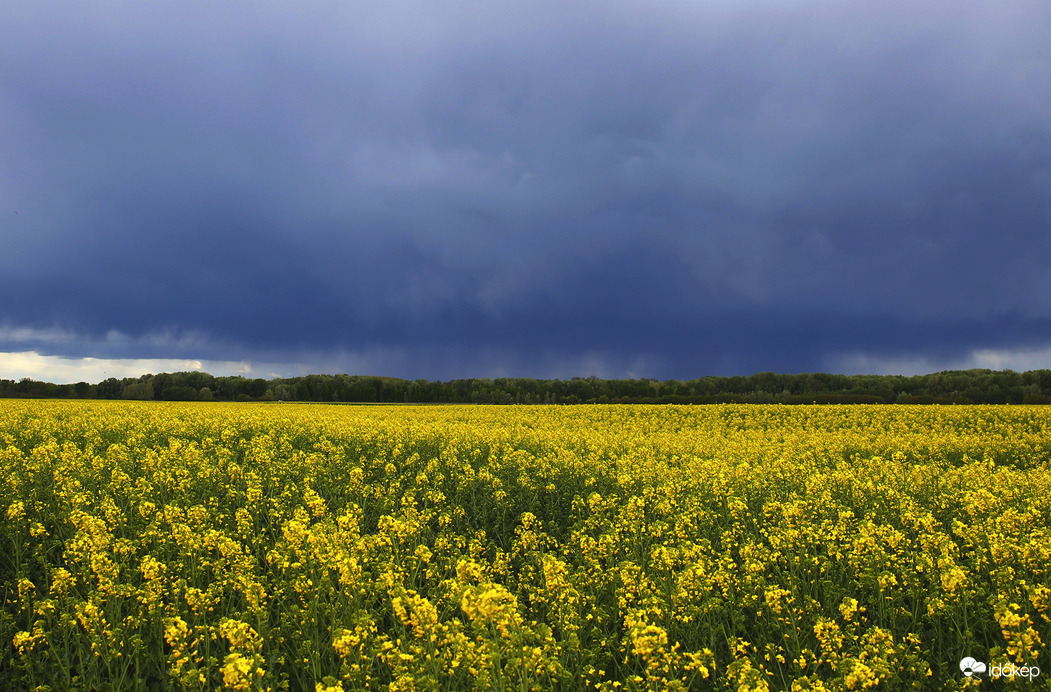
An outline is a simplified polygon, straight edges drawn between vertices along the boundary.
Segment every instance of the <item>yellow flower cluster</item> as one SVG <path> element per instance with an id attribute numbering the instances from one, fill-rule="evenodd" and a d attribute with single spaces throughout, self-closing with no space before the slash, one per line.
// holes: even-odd
<path id="1" fill-rule="evenodd" d="M 916 688 L 963 689 L 976 683 L 958 670 L 960 657 L 1051 671 L 1051 408 L 1011 406 L 595 406 L 567 407 L 359 406 L 0 401 L 0 600 L 0 687 L 13 689 L 376 690 L 850 690 Z"/>

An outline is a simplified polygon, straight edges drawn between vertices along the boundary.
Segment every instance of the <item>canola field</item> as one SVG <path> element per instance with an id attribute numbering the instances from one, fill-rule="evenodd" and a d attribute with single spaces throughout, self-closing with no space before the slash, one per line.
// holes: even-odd
<path id="1" fill-rule="evenodd" d="M 1051 406 L 628 406 L 528 407 L 145 403 L 0 400 L 0 689 L 79 690 L 676 690 L 1051 689 Z"/>

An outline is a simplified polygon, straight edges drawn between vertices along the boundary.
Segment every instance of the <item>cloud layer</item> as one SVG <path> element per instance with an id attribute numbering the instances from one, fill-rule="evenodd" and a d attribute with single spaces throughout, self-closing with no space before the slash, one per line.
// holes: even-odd
<path id="1" fill-rule="evenodd" d="M 310 0 L 294 8 L 236 1 L 221 3 L 81 3 L 58 11 L 32 5 L 2 10 L 5 39 L 0 42 L 0 126 L 7 134 L 0 176 L 5 253 L 0 254 L 0 350 L 76 358 L 179 359 L 378 369 L 380 374 L 437 379 L 485 375 L 690 377 L 771 370 L 801 371 L 875 363 L 960 363 L 982 349 L 1046 353 L 1051 340 L 1051 47 L 1051 7 L 1042 2 L 774 2 L 556 3 L 392 2 L 370 7 Z"/>

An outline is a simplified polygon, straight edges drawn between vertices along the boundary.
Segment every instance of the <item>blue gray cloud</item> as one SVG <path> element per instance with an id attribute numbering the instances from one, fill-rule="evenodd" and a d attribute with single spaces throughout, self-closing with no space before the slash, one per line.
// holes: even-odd
<path id="1" fill-rule="evenodd" d="M 0 44 L 0 191 L 4 252 L 0 254 L 0 351 L 33 351 L 54 356 L 285 363 L 289 369 L 377 368 L 380 374 L 438 379 L 487 374 L 689 377 L 770 370 L 803 371 L 879 362 L 961 363 L 980 350 L 1044 352 L 1051 339 L 1051 133 L 1051 7 L 1042 2 L 847 3 L 833 0 L 629 3 L 308 2 L 293 7 L 233 0 L 222 3 L 93 2 L 4 8 Z"/>

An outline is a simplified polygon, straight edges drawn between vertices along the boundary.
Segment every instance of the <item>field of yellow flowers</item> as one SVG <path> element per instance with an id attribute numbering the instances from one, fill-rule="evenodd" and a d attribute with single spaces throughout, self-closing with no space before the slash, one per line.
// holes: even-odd
<path id="1" fill-rule="evenodd" d="M 101 690 L 574 690 L 961 689 L 976 685 L 1051 690 L 1051 407 L 647 406 L 525 407 L 200 404 L 0 400 L 0 689 Z M 967 657 L 987 665 L 968 677 L 959 664 Z"/>

